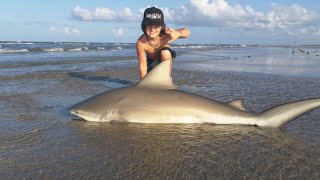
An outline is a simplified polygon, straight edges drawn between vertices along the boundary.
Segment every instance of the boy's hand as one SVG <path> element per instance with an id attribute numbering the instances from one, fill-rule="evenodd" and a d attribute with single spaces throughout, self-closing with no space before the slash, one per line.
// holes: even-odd
<path id="1" fill-rule="evenodd" d="M 171 42 L 177 39 L 181 36 L 181 33 L 179 31 L 175 30 L 172 28 L 168 27 L 165 32 L 167 35 L 168 33 L 170 40 L 169 38 L 169 42 Z"/>

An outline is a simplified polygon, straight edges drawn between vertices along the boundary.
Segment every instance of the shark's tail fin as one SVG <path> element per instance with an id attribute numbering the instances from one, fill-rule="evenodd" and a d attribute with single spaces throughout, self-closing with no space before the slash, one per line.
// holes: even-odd
<path id="1" fill-rule="evenodd" d="M 260 114 L 260 118 L 262 119 L 259 124 L 259 126 L 277 128 L 282 126 L 288 123 L 298 117 L 316 108 L 320 108 L 320 98 L 315 98 L 313 99 L 309 99 L 292 102 L 276 106 L 269 109 Z"/>

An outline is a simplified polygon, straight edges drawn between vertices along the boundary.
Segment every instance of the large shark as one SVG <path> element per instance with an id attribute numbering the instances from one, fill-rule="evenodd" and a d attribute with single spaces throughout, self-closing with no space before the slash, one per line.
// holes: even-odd
<path id="1" fill-rule="evenodd" d="M 170 75 L 170 61 L 164 61 L 149 73 L 140 81 L 134 85 L 105 92 L 92 97 L 73 106 L 69 112 L 87 121 L 98 121 L 100 122 L 113 121 L 139 123 L 204 123 L 227 124 L 251 125 L 265 127 L 278 128 L 309 111 L 314 109 L 320 107 L 320 98 L 309 99 L 292 102 L 276 106 L 257 114 L 246 112 L 242 105 L 242 100 L 237 100 L 226 103 L 219 102 L 211 99 L 177 89 L 172 82 Z"/>

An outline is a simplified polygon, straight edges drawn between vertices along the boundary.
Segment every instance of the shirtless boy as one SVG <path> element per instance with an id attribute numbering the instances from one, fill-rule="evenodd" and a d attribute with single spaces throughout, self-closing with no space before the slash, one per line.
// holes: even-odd
<path id="1" fill-rule="evenodd" d="M 137 55 L 139 63 L 140 78 L 141 79 L 157 65 L 161 62 L 165 60 L 170 60 L 172 64 L 176 56 L 175 51 L 171 49 L 170 43 L 180 38 L 185 38 L 190 35 L 190 31 L 185 28 L 177 29 L 177 30 L 170 28 L 166 28 L 164 21 L 164 17 L 162 12 L 159 8 L 151 7 L 145 10 L 142 23 L 141 24 L 141 29 L 145 33 L 138 38 L 136 45 Z M 171 73 L 172 65 L 170 71 Z"/>

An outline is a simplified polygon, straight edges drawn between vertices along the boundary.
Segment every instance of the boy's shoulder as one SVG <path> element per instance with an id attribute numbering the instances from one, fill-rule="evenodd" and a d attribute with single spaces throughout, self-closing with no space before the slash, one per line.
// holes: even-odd
<path id="1" fill-rule="evenodd" d="M 143 44 L 147 43 L 147 39 L 145 34 L 143 34 L 138 38 L 137 43 L 143 43 Z"/>
<path id="2" fill-rule="evenodd" d="M 139 49 L 143 49 L 145 52 L 145 50 L 147 47 L 148 43 L 146 42 L 148 42 L 145 35 L 143 33 L 138 39 L 136 43 L 136 47 Z"/>

